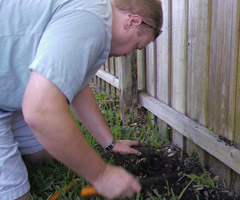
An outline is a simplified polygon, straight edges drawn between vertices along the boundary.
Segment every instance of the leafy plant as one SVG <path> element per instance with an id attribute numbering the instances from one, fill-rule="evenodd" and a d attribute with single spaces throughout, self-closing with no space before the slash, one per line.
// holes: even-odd
<path id="1" fill-rule="evenodd" d="M 195 180 L 196 183 L 192 186 L 195 188 L 211 188 L 216 189 L 215 183 L 213 179 L 212 180 L 211 176 L 210 172 L 209 172 L 205 170 L 204 171 L 200 176 L 199 176 L 195 174 L 190 174 L 186 176 L 192 180 Z"/>

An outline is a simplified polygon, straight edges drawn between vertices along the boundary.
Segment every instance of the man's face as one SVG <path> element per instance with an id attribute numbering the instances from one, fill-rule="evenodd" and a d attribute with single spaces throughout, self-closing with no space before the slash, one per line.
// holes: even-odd
<path id="1" fill-rule="evenodd" d="M 120 41 L 118 45 L 116 46 L 111 46 L 110 55 L 111 56 L 124 56 L 128 54 L 135 49 L 141 50 L 142 49 L 148 45 L 152 40 L 153 42 L 153 35 L 151 31 L 145 33 L 140 35 L 137 34 L 137 29 L 136 32 L 134 33 L 135 34 L 122 36 Z"/>
<path id="2" fill-rule="evenodd" d="M 145 31 L 141 28 L 142 24 L 142 20 L 140 16 L 136 15 L 124 14 L 126 15 L 123 15 L 121 23 L 119 23 L 115 26 L 113 28 L 113 34 L 111 43 L 110 56 L 123 56 L 129 54 L 132 50 L 137 49 L 142 49 L 148 45 L 154 38 L 152 29 L 147 28 Z"/>

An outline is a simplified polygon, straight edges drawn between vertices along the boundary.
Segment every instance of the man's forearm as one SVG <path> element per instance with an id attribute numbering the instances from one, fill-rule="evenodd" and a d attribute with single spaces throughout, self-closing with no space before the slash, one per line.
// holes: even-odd
<path id="1" fill-rule="evenodd" d="M 91 133 L 97 140 L 101 145 L 103 147 L 104 147 L 113 141 L 113 137 L 109 128 L 105 121 L 105 120 L 102 114 L 99 109 L 94 96 L 88 85 L 85 89 L 78 93 L 74 99 L 72 104 L 73 108 L 79 119 Z"/>
<path id="2" fill-rule="evenodd" d="M 70 116 L 63 115 L 62 113 L 58 115 L 59 117 L 53 113 L 52 116 L 55 119 L 52 121 L 48 120 L 43 122 L 43 124 L 39 123 L 40 120 L 38 120 L 38 125 L 32 128 L 38 140 L 45 148 L 50 153 L 57 159 L 69 167 L 80 175 L 86 178 L 88 181 L 93 182 L 98 176 L 98 175 L 103 173 L 105 167 L 105 163 L 101 160 L 93 149 L 88 144 L 83 136 L 80 132 L 75 124 L 75 121 L 72 120 Z M 51 118 L 51 113 L 47 115 Z"/>
<path id="3" fill-rule="evenodd" d="M 65 97 L 62 94 L 54 85 L 37 73 L 33 72 L 24 96 L 23 105 L 23 112 L 25 120 L 33 131 L 37 139 L 50 154 L 92 183 L 97 179 L 99 175 L 103 174 L 107 165 L 104 162 L 89 145 L 79 130 L 73 118 L 69 112 Z"/>

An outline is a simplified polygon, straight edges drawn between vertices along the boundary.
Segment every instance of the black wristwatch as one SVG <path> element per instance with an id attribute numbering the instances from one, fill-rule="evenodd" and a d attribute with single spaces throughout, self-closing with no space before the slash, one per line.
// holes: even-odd
<path id="1" fill-rule="evenodd" d="M 114 147 L 116 143 L 116 141 L 114 137 L 113 140 L 110 144 L 105 147 L 105 148 L 107 151 L 111 151 Z"/>

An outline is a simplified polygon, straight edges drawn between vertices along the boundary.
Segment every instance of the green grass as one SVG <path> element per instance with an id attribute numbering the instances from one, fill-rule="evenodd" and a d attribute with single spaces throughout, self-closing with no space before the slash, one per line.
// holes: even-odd
<path id="1" fill-rule="evenodd" d="M 70 200 L 68 199 L 76 200 L 80 199 L 80 191 L 82 187 L 87 185 L 86 181 L 62 164 L 56 161 L 52 161 L 49 163 L 45 163 L 41 164 L 35 168 L 29 170 L 29 178 L 31 186 L 31 195 L 28 199 L 35 200 L 47 200 L 56 192 L 60 191 L 74 179 L 79 178 L 79 183 L 73 186 L 72 190 L 64 194 L 63 192 L 60 199 L 65 200 Z M 96 99 L 101 110 L 112 132 L 116 139 L 134 139 L 146 144 L 157 147 L 167 141 L 162 139 L 158 129 L 157 124 L 152 123 L 152 121 L 150 113 L 147 114 L 147 123 L 141 126 L 137 123 L 133 121 L 127 123 L 123 123 L 120 118 L 120 112 L 118 106 L 118 98 L 114 97 L 102 92 L 96 93 Z M 189 184 L 180 194 L 176 195 L 173 190 L 166 181 L 166 186 L 168 194 L 171 199 L 181 199 L 184 193 L 193 182 L 197 179 L 196 186 L 209 187 L 213 186 L 211 180 L 204 176 L 198 177 L 195 175 L 189 175 L 190 180 Z M 102 156 L 106 151 L 98 145 L 96 141 L 81 123 L 77 119 L 71 109 L 70 110 L 80 129 L 91 146 Z M 153 191 L 153 193 L 148 193 L 148 199 L 151 200 L 157 199 L 159 200 L 164 199 L 157 191 Z M 133 199 L 140 200 L 145 198 L 141 193 L 136 195 Z M 96 197 L 88 198 L 90 200 L 101 200 L 105 199 L 97 195 Z M 114 164 L 114 160 L 112 156 L 107 162 L 109 163 Z M 169 128 L 166 132 L 170 132 Z"/>

